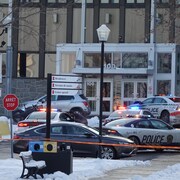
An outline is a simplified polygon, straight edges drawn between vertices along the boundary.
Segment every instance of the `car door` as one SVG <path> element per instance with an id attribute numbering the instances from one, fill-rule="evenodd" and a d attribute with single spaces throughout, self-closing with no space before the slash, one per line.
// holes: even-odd
<path id="1" fill-rule="evenodd" d="M 74 99 L 74 96 L 68 95 L 65 96 L 61 95 L 57 95 L 59 96 L 54 96 L 51 100 L 51 107 L 54 108 L 59 109 L 63 111 L 69 111 L 70 107 L 70 103 L 72 103 Z"/>
<path id="2" fill-rule="evenodd" d="M 91 144 L 91 142 L 93 143 L 97 143 L 99 141 L 98 136 L 93 133 L 90 131 L 82 127 L 78 126 L 66 125 L 65 127 L 66 131 L 64 135 L 68 141 L 68 139 L 75 142 L 70 144 L 73 150 L 73 154 L 76 156 L 92 156 L 92 157 L 96 156 L 96 154 L 98 146 L 95 144 Z"/>
<path id="3" fill-rule="evenodd" d="M 98 140 L 98 136 L 93 133 L 82 127 L 69 124 L 62 124 L 54 125 L 55 124 L 51 125 L 51 138 L 54 139 L 61 140 L 70 141 L 72 142 L 67 142 L 67 144 L 70 144 L 73 151 L 73 154 L 76 156 L 89 156 L 93 157 L 96 156 L 97 148 L 99 146 L 90 143 L 90 142 L 97 143 L 99 139 Z"/>
<path id="4" fill-rule="evenodd" d="M 157 140 L 159 136 L 160 138 L 161 136 L 160 140 L 161 138 L 160 144 L 163 145 L 167 145 L 171 146 L 171 145 L 179 143 L 180 139 L 179 137 L 180 135 L 180 131 L 174 129 L 174 128 L 167 124 L 162 121 L 156 120 L 151 120 L 151 123 L 153 127 L 156 132 L 156 135 L 155 136 Z"/>
<path id="5" fill-rule="evenodd" d="M 144 100 L 142 105 L 143 109 L 145 109 L 152 113 L 155 117 L 158 117 L 159 113 L 158 115 L 159 109 L 160 105 L 159 107 L 159 102 L 156 101 L 155 103 L 156 98 L 152 97 L 153 98 L 149 98 L 145 100 Z"/>
<path id="6" fill-rule="evenodd" d="M 140 141 L 140 144 L 156 144 L 160 143 L 161 137 L 157 137 L 158 131 L 157 129 L 154 129 L 152 125 L 148 119 L 146 120 L 137 121 L 135 125 L 133 126 L 137 129 L 135 130 Z"/>

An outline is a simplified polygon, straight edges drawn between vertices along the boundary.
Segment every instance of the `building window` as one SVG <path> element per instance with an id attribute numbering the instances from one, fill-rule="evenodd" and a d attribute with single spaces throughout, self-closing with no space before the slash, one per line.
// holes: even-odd
<path id="1" fill-rule="evenodd" d="M 177 69 L 177 73 L 179 76 L 180 72 L 180 53 L 178 53 L 177 58 L 177 67 L 176 65 Z"/>
<path id="2" fill-rule="evenodd" d="M 169 0 L 157 0 L 157 3 L 169 3 Z"/>
<path id="3" fill-rule="evenodd" d="M 1 0 L 0 4 L 8 4 L 9 2 L 9 0 Z"/>
<path id="4" fill-rule="evenodd" d="M 101 0 L 101 3 L 109 3 L 109 0 Z"/>
<path id="5" fill-rule="evenodd" d="M 179 96 L 180 96 L 180 80 L 177 80 L 176 87 L 175 85 L 176 90 L 176 94 L 174 95 Z"/>
<path id="6" fill-rule="evenodd" d="M 157 83 L 157 94 L 160 95 L 167 95 L 165 96 L 170 95 L 171 95 L 171 80 L 158 80 Z"/>
<path id="7" fill-rule="evenodd" d="M 2 62 L 1 61 L 2 65 L 2 71 L 1 74 L 2 72 L 2 77 L 6 76 L 6 54 L 4 53 L 0 53 L 0 59 Z"/>
<path id="8" fill-rule="evenodd" d="M 122 56 L 122 68 L 147 68 L 148 66 L 148 53 L 123 53 Z"/>
<path id="9" fill-rule="evenodd" d="M 169 53 L 158 53 L 157 62 L 157 73 L 171 73 L 171 54 Z"/>
<path id="10" fill-rule="evenodd" d="M 22 3 L 26 3 L 30 2 L 35 3 L 39 3 L 41 1 L 39 0 L 23 0 L 19 1 Z"/>
<path id="11" fill-rule="evenodd" d="M 55 74 L 56 72 L 56 54 L 46 54 L 45 57 L 45 77 L 47 77 L 47 74 L 50 73 Z"/>
<path id="12" fill-rule="evenodd" d="M 180 0 L 176 0 L 176 4 L 180 4 Z"/>
<path id="13" fill-rule="evenodd" d="M 84 56 L 84 67 L 87 68 L 100 68 L 101 64 L 101 54 L 99 53 L 85 53 Z M 105 53 L 104 58 L 104 65 L 107 66 L 108 64 L 112 64 L 111 59 L 111 53 Z"/>
<path id="14" fill-rule="evenodd" d="M 145 0 L 127 0 L 126 3 L 144 3 Z"/>
<path id="15" fill-rule="evenodd" d="M 93 0 L 87 0 L 84 2 L 89 3 L 93 3 Z M 82 0 L 76 0 L 75 3 L 82 3 Z"/>
<path id="16" fill-rule="evenodd" d="M 37 54 L 31 54 L 23 53 L 19 53 L 18 56 L 18 77 L 38 77 L 39 63 L 39 55 Z"/>
<path id="17" fill-rule="evenodd" d="M 60 72 L 63 73 L 72 73 L 72 69 L 75 67 L 76 63 L 76 53 L 62 53 L 61 60 L 61 65 L 60 69 L 61 67 Z"/>

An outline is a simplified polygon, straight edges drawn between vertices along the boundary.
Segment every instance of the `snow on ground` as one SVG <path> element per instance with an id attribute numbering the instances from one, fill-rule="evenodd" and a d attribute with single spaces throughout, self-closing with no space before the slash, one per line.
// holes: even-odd
<path id="1" fill-rule="evenodd" d="M 44 177 L 45 180 L 87 180 L 94 177 L 100 177 L 104 176 L 107 172 L 111 170 L 125 167 L 140 166 L 150 166 L 152 162 L 148 161 L 126 160 L 110 160 L 91 158 L 73 158 L 73 170 L 72 174 L 68 175 L 65 174 L 59 171 L 56 172 L 52 174 L 45 174 Z M 19 159 L 11 158 L 3 160 L 0 160 L 0 180 L 14 180 L 21 179 L 19 178 L 22 172 L 22 161 Z M 156 172 L 146 177 L 141 177 L 143 176 L 137 175 L 134 176 L 129 180 L 175 180 L 180 179 L 180 163 L 179 163 L 172 166 L 169 166 L 165 169 L 161 171 Z M 93 127 L 97 127 L 99 125 L 99 121 L 98 117 L 94 117 L 90 119 L 88 119 L 88 125 Z M 10 138 L 10 135 L 2 136 L 5 139 Z M 13 129 L 17 128 L 15 127 L 17 126 L 13 125 Z"/>

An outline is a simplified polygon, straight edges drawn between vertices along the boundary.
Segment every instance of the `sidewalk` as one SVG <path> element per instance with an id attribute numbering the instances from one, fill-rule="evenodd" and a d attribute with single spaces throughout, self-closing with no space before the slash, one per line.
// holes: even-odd
<path id="1" fill-rule="evenodd" d="M 169 166 L 171 166 L 175 164 L 180 163 L 180 155 L 171 156 L 161 155 L 161 156 L 157 158 L 150 161 L 151 163 L 151 165 L 149 166 L 136 166 L 113 170 L 106 173 L 106 175 L 102 177 L 92 178 L 90 180 L 126 180 L 130 180 L 133 178 L 131 177 L 139 176 L 146 177 L 150 175 L 155 172 L 163 170 Z"/>

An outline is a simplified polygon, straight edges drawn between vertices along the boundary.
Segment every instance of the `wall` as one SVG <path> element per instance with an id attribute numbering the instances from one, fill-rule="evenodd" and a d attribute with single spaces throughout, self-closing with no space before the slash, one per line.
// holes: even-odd
<path id="1" fill-rule="evenodd" d="M 40 97 L 45 94 L 46 94 L 47 90 L 47 80 L 45 79 L 13 79 L 12 82 L 12 94 L 15 94 L 19 99 L 19 103 L 21 103 L 25 101 L 32 100 Z M 6 94 L 5 93 L 6 80 L 7 79 L 3 78 L 3 82 L 4 83 L 0 84 L 0 88 L 2 88 L 2 95 L 0 98 L 0 115 L 4 115 L 6 111 L 3 106 L 3 98 Z"/>

